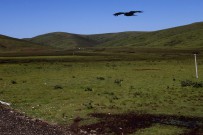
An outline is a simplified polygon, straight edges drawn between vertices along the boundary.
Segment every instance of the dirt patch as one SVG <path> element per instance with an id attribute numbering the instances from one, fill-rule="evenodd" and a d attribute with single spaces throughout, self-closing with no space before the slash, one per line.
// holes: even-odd
<path id="1" fill-rule="evenodd" d="M 67 128 L 65 128 L 61 126 L 48 124 L 48 123 L 38 119 L 34 119 L 26 116 L 23 114 L 13 110 L 1 104 L 0 105 L 0 134 L 3 135 L 67 135 L 74 134 Z"/>
<path id="2" fill-rule="evenodd" d="M 134 113 L 122 114 L 106 114 L 98 113 L 90 114 L 91 117 L 99 118 L 99 122 L 94 124 L 80 126 L 80 122 L 84 120 L 83 118 L 77 117 L 74 121 L 72 125 L 68 126 L 56 125 L 50 124 L 44 121 L 38 119 L 27 117 L 27 116 L 12 109 L 4 105 L 0 104 L 0 135 L 58 135 L 91 135 L 89 134 L 100 135 L 113 134 L 120 135 L 124 134 L 124 135 L 128 134 L 133 133 L 141 129 L 147 128 L 152 126 L 152 125 L 157 123 L 167 125 L 171 125 L 179 127 L 184 127 L 190 130 L 183 135 L 203 135 L 203 118 L 196 118 L 179 116 L 165 115 L 161 115 L 139 114 Z"/>
<path id="3" fill-rule="evenodd" d="M 188 131 L 190 132 L 185 133 L 185 135 L 192 135 L 199 134 L 197 135 L 203 134 L 203 118 L 196 118 L 179 116 L 165 115 L 160 115 L 140 114 L 131 113 L 127 114 L 109 114 L 96 113 L 89 115 L 92 117 L 99 118 L 100 122 L 93 124 L 89 125 L 85 125 L 77 128 L 79 129 L 87 132 L 87 134 L 114 134 L 118 135 L 135 133 L 137 131 L 141 129 L 148 128 L 157 123 L 159 124 L 170 125 L 180 127 L 184 127 L 190 130 Z M 78 122 L 77 120 L 77 125 L 79 125 Z"/>

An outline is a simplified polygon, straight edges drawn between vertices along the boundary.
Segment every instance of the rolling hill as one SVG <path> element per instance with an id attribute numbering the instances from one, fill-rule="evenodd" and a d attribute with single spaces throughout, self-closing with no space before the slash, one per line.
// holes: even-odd
<path id="1" fill-rule="evenodd" d="M 65 49 L 77 47 L 92 47 L 99 43 L 96 42 L 98 41 L 92 40 L 90 39 L 77 34 L 74 34 L 62 32 L 53 32 L 55 33 L 50 33 L 42 35 L 37 36 L 33 38 L 27 39 L 25 40 L 32 42 L 47 46 L 51 46 L 57 48 Z"/>
<path id="2" fill-rule="evenodd" d="M 203 46 L 203 22 L 198 22 L 200 23 L 195 23 L 188 25 L 161 30 L 149 32 L 130 32 L 108 33 L 103 34 L 85 35 L 73 34 L 69 33 L 59 32 L 50 33 L 38 36 L 33 38 L 27 39 L 25 40 L 43 45 L 50 46 L 63 49 L 66 49 L 74 47 L 123 47 L 121 46 L 128 47 L 138 47 L 161 48 L 202 48 Z"/>
<path id="3" fill-rule="evenodd" d="M 109 47 L 113 48 L 122 47 L 146 48 L 181 48 L 179 49 L 199 48 L 203 49 L 203 22 L 198 22 L 200 23 L 195 23 L 188 25 L 171 28 L 157 31 L 149 32 L 128 32 L 110 33 L 100 34 L 88 35 L 70 34 L 72 33 L 57 32 L 40 35 L 33 38 L 22 39 L 18 39 L 2 35 L 0 35 L 0 53 L 11 52 L 38 52 L 47 53 L 50 49 L 52 53 L 53 52 L 57 52 L 58 50 L 62 50 L 73 49 L 77 47 L 105 47 Z"/>
<path id="4" fill-rule="evenodd" d="M 199 22 L 201 23 L 195 23 L 188 25 L 173 28 L 162 30 L 151 32 L 131 32 L 112 34 L 111 34 L 90 35 L 89 38 L 98 41 L 100 41 L 100 46 L 112 47 L 113 46 L 121 46 L 140 47 L 144 47 L 173 48 L 196 48 L 203 47 L 203 22 Z"/>
<path id="5" fill-rule="evenodd" d="M 4 35 L 0 35 L 0 52 L 24 52 L 33 51 L 40 50 L 38 51 L 50 49 L 52 48 L 50 47 L 43 46 L 38 44 L 23 40 L 15 38 L 9 37 Z"/>
<path id="6" fill-rule="evenodd" d="M 138 36 L 142 34 L 146 33 L 148 32 L 120 32 L 118 33 L 109 33 L 101 34 L 87 35 L 83 35 L 83 37 L 96 41 L 98 44 L 98 45 L 102 45 L 106 43 L 122 39 L 134 37 Z"/>

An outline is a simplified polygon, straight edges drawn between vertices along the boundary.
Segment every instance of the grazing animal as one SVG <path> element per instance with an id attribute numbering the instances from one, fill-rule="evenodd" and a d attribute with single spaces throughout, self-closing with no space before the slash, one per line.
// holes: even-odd
<path id="1" fill-rule="evenodd" d="M 118 12 L 113 15 L 116 16 L 124 14 L 122 15 L 126 16 L 136 16 L 135 13 L 143 13 L 143 11 L 131 11 L 129 12 Z"/>

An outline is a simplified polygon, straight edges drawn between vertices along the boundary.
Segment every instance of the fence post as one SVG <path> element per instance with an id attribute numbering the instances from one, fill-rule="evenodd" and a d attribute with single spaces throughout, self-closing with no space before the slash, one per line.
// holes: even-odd
<path id="1" fill-rule="evenodd" d="M 198 72 L 197 61 L 197 57 L 196 59 L 197 54 L 195 53 L 194 52 L 195 60 L 195 64 L 196 76 L 197 80 L 198 78 Z"/>

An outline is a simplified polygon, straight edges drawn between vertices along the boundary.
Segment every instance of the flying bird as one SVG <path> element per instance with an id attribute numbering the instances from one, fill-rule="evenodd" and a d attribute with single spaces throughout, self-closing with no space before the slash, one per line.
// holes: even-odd
<path id="1" fill-rule="evenodd" d="M 135 13 L 143 13 L 143 11 L 131 11 L 129 12 L 118 12 L 113 15 L 116 16 L 124 14 L 122 15 L 126 16 L 136 16 Z"/>

